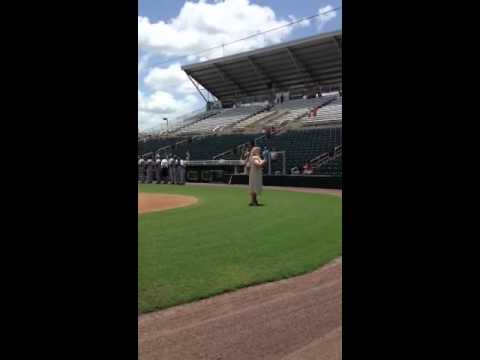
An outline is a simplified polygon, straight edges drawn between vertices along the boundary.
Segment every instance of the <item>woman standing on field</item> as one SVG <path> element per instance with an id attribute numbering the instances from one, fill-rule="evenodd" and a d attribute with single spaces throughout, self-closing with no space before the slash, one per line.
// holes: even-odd
<path id="1" fill-rule="evenodd" d="M 263 167 L 265 163 L 265 160 L 262 160 L 260 156 L 261 150 L 259 147 L 253 147 L 250 153 L 248 161 L 249 173 L 249 188 L 251 199 L 249 206 L 259 206 L 257 199 L 257 196 L 261 194 L 263 182 Z"/>

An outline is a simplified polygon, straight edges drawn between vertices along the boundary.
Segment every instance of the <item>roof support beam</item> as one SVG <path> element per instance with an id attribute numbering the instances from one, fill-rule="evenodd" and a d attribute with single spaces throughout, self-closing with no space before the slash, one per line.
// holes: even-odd
<path id="1" fill-rule="evenodd" d="M 333 39 L 336 45 L 336 49 L 337 48 L 340 60 L 340 64 L 342 60 L 342 45 L 341 40 L 340 38 L 335 36 Z"/>
<path id="2" fill-rule="evenodd" d="M 278 82 L 273 79 L 271 75 L 267 74 L 267 72 L 258 65 L 252 58 L 248 57 L 247 58 L 247 59 L 249 63 L 254 70 L 258 77 L 264 78 L 268 81 L 264 84 L 268 87 L 270 83 L 276 87 L 277 89 L 278 85 Z"/>
<path id="3" fill-rule="evenodd" d="M 306 74 L 309 78 L 309 80 L 313 83 L 315 83 L 312 76 L 311 72 L 309 70 L 287 46 L 286 50 L 292 62 L 296 68 L 298 73 L 301 74 Z"/>
<path id="4" fill-rule="evenodd" d="M 249 95 L 249 92 L 245 89 L 236 81 L 228 74 L 217 64 L 213 64 L 213 66 L 222 78 L 223 80 L 228 82 L 232 84 L 239 90 L 246 95 Z"/>
<path id="5" fill-rule="evenodd" d="M 339 37 L 336 36 L 334 37 L 333 38 L 336 44 L 338 51 L 339 49 L 340 55 L 341 53 L 342 48 L 341 39 Z"/>
<path id="6" fill-rule="evenodd" d="M 333 38 L 336 44 L 337 49 L 338 51 L 340 63 L 340 72 L 342 68 L 342 41 L 340 37 L 334 36 Z M 340 76 L 341 78 L 341 75 Z"/>
<path id="7" fill-rule="evenodd" d="M 205 101 L 207 104 L 208 102 L 208 101 L 201 91 L 200 89 L 192 77 L 187 73 L 187 76 L 194 86 L 198 92 Z"/>

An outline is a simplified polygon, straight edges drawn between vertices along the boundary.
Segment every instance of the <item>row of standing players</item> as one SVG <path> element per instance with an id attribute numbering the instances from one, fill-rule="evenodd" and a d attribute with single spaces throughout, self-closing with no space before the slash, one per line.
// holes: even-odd
<path id="1" fill-rule="evenodd" d="M 172 156 L 161 159 L 158 155 L 156 159 L 157 160 L 140 158 L 138 162 L 138 181 L 141 183 L 154 183 L 159 184 L 163 183 L 168 184 L 172 184 L 185 185 L 186 181 L 186 165 L 185 160 L 181 159 L 177 156 Z"/>

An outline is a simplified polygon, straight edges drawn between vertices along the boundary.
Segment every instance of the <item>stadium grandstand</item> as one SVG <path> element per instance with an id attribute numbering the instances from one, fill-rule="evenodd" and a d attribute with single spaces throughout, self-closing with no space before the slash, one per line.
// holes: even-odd
<path id="1" fill-rule="evenodd" d="M 308 186 L 323 186 L 330 184 L 334 187 L 341 187 L 342 167 L 342 31 L 321 34 L 259 49 L 193 64 L 185 65 L 181 68 L 196 87 L 205 102 L 205 109 L 184 117 L 177 126 L 157 134 L 139 134 L 138 143 L 139 156 L 146 158 L 163 157 L 174 154 L 182 158 L 189 156 L 187 164 L 187 180 L 208 181 L 214 178 L 211 173 L 223 175 L 215 177 L 231 183 L 247 181 L 242 173 L 240 159 L 244 146 L 251 141 L 278 156 L 269 156 L 270 163 L 266 172 L 265 183 L 277 184 L 280 178 L 282 183 L 292 184 L 292 178 L 310 178 L 296 183 Z M 310 162 L 314 171 L 310 174 L 302 173 L 303 165 Z M 211 95 L 208 99 L 197 84 Z"/>

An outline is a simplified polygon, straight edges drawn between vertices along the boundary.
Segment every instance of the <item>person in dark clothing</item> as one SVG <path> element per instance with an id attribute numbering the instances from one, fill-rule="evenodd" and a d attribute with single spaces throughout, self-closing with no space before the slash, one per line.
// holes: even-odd
<path id="1" fill-rule="evenodd" d="M 156 184 L 161 184 L 162 175 L 161 160 L 160 156 L 158 155 L 156 160 L 155 163 L 155 170 Z"/>
<path id="2" fill-rule="evenodd" d="M 255 146 L 254 140 L 253 140 L 249 143 L 248 143 L 243 151 L 241 156 L 241 160 L 245 161 L 244 174 L 248 174 L 248 169 L 249 163 L 248 165 L 248 160 L 250 156 L 251 149 Z"/>
<path id="3" fill-rule="evenodd" d="M 265 134 L 266 135 L 266 139 L 270 139 L 271 135 L 271 131 L 272 131 L 271 127 L 269 128 L 267 128 Z"/>
<path id="4" fill-rule="evenodd" d="M 169 179 L 168 164 L 168 156 L 166 153 L 160 163 L 161 171 L 161 180 L 164 184 L 168 184 Z"/>
<path id="5" fill-rule="evenodd" d="M 270 154 L 270 150 L 269 150 L 268 146 L 264 146 L 263 148 L 262 155 L 263 159 L 267 161 L 268 162 Z"/>

